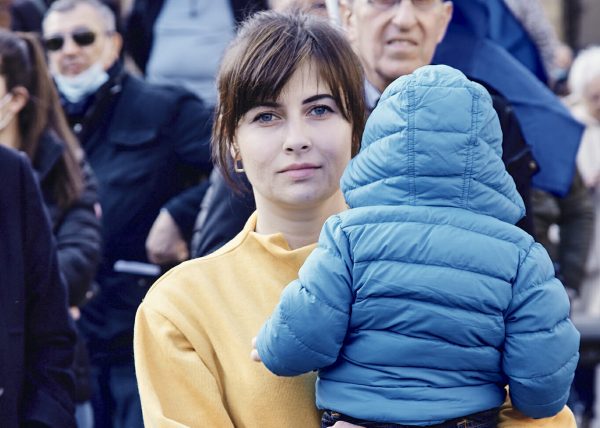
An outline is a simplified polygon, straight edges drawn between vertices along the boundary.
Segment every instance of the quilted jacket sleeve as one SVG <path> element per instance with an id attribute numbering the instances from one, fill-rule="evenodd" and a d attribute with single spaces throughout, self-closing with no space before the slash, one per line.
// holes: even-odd
<path id="1" fill-rule="evenodd" d="M 578 360 L 579 334 L 569 319 L 569 300 L 561 282 L 554 277 L 554 271 L 547 253 L 539 243 L 533 243 L 520 268 L 513 289 L 513 298 L 505 316 L 506 337 L 503 361 L 504 371 L 508 377 L 512 402 L 515 407 L 528 416 L 535 418 L 549 417 L 559 412 L 566 403 L 574 373 Z"/>
<path id="2" fill-rule="evenodd" d="M 308 258 L 299 273 L 299 278 L 288 285 L 282 294 L 281 299 L 270 319 L 263 326 L 257 338 L 257 350 L 263 362 L 268 369 L 277 375 L 292 376 L 328 366 L 335 362 L 346 334 L 353 295 L 351 284 L 351 259 L 346 236 L 340 226 L 339 217 L 332 217 L 325 224 L 320 237 L 318 246 Z"/>

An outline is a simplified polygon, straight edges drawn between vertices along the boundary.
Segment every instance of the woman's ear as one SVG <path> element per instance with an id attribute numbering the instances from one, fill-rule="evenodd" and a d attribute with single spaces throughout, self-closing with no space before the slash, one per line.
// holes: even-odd
<path id="1" fill-rule="evenodd" d="M 240 150 L 238 145 L 235 142 L 231 144 L 229 148 L 230 154 L 234 162 L 237 160 L 241 160 L 241 155 Z"/>
<path id="2" fill-rule="evenodd" d="M 15 86 L 11 91 L 12 97 L 7 105 L 7 109 L 13 113 L 14 115 L 18 115 L 23 108 L 24 108 L 29 100 L 30 96 L 28 91 L 25 87 L 21 86 Z"/>
<path id="3" fill-rule="evenodd" d="M 230 153 L 232 157 L 233 161 L 233 165 L 234 171 L 238 173 L 242 173 L 245 172 L 243 165 L 243 163 L 238 145 L 234 143 L 230 147 Z"/>

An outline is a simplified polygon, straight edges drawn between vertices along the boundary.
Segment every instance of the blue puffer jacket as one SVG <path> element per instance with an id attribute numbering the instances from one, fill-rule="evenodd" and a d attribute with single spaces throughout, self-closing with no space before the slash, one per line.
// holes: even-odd
<path id="1" fill-rule="evenodd" d="M 554 276 L 552 264 L 544 249 L 514 224 L 524 213 L 523 203 L 501 161 L 501 130 L 489 96 L 482 87 L 467 80 L 460 72 L 445 66 L 428 66 L 397 80 L 386 90 L 367 123 L 361 153 L 353 159 L 342 177 L 342 188 L 351 209 L 327 220 L 317 246 L 300 271 L 299 279 L 286 287 L 279 305 L 258 336 L 258 351 L 267 368 L 280 375 L 293 375 L 320 368 L 316 405 L 367 420 L 426 425 L 499 406 L 504 401 L 504 385 L 509 384 L 513 405 L 531 417 L 546 417 L 559 411 L 566 402 L 578 357 L 579 335 L 569 319 L 569 301 L 562 285 Z"/>

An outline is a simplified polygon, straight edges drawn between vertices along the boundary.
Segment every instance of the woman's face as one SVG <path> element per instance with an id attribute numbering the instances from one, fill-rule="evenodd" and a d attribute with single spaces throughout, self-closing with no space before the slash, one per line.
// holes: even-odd
<path id="1" fill-rule="evenodd" d="M 339 190 L 339 181 L 344 169 L 350 160 L 352 135 L 351 124 L 345 120 L 328 87 L 319 76 L 315 67 L 306 64 L 298 69 L 283 89 L 278 99 L 254 107 L 243 116 L 238 125 L 235 140 L 247 177 L 252 185 L 257 205 L 267 203 L 283 208 L 301 209 L 315 207 L 333 197 Z"/>

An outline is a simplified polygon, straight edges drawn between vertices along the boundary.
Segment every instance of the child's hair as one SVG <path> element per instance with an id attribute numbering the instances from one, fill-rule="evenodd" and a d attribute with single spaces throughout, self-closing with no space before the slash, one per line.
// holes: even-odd
<path id="1" fill-rule="evenodd" d="M 41 46 L 34 36 L 24 33 L 15 33 L 0 29 L 0 73 L 5 79 L 7 93 L 18 87 L 24 87 L 29 93 L 27 102 L 17 116 L 21 145 L 18 149 L 26 153 L 34 164 L 38 150 L 39 142 L 44 132 L 53 132 L 66 143 L 56 172 L 54 194 L 57 204 L 62 208 L 66 208 L 80 196 L 83 186 L 83 179 L 80 162 L 82 156 L 81 149 L 66 120 L 55 88 L 48 71 Z"/>
<path id="2" fill-rule="evenodd" d="M 231 163 L 230 151 L 239 121 L 249 110 L 263 102 L 276 100 L 282 90 L 297 69 L 307 63 L 316 69 L 323 80 L 328 86 L 343 116 L 352 126 L 352 155 L 358 152 L 366 116 L 364 103 L 363 76 L 360 62 L 343 34 L 324 20 L 301 12 L 281 13 L 268 11 L 257 13 L 244 22 L 237 36 L 227 50 L 223 59 L 218 76 L 218 89 L 219 97 L 213 129 L 212 149 L 214 162 L 220 166 L 226 180 L 236 188 L 236 183 L 228 167 Z"/>

